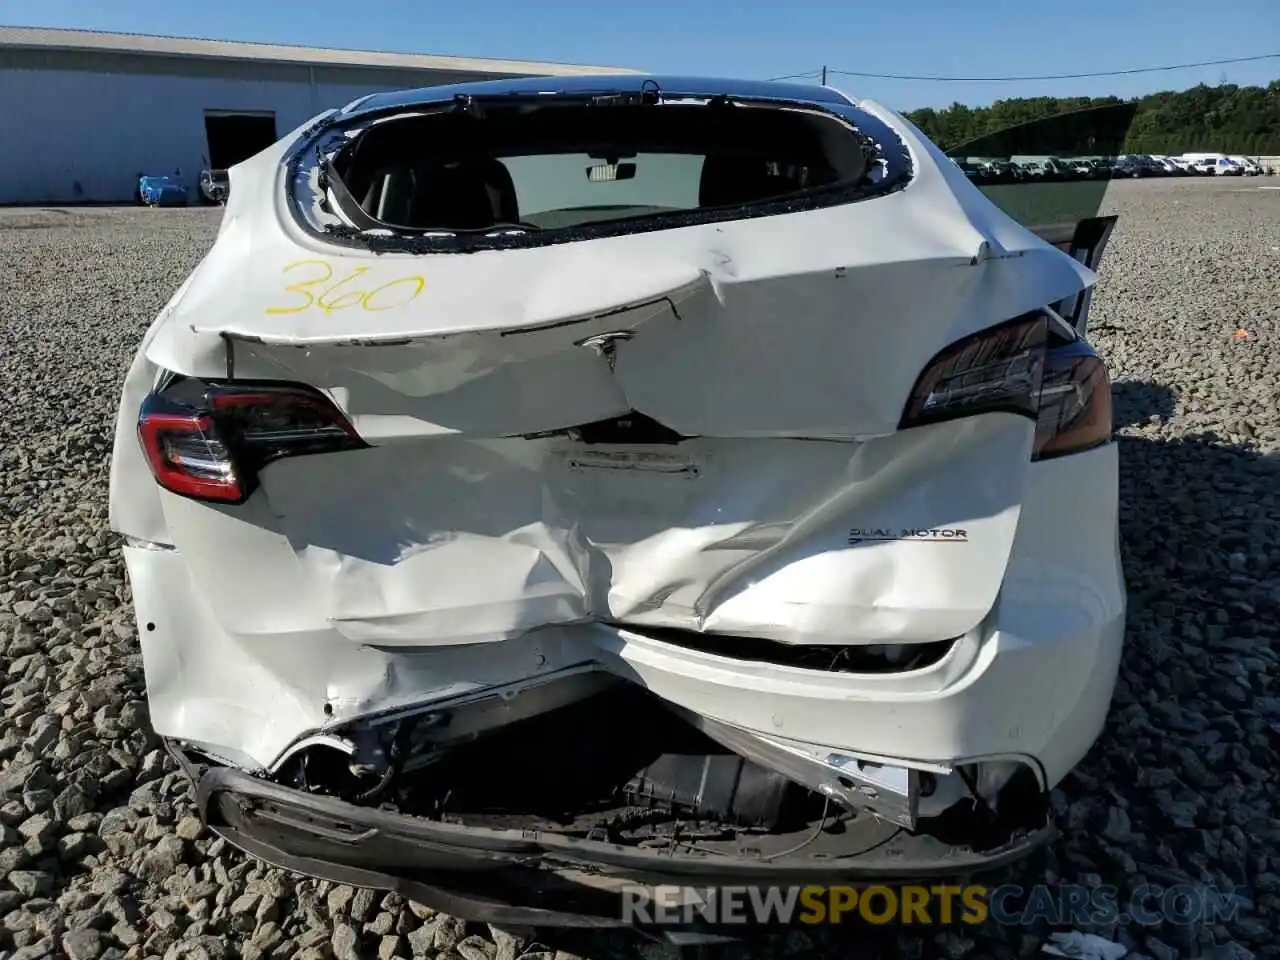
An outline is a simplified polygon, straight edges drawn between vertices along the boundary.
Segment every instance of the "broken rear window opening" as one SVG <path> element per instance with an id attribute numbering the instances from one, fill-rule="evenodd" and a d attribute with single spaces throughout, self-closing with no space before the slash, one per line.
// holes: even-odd
<path id="1" fill-rule="evenodd" d="M 896 135 L 868 117 L 874 136 L 824 109 L 799 105 L 748 103 L 724 98 L 645 103 L 619 98 L 545 97 L 468 100 L 362 123 L 363 129 L 322 132 L 317 150 L 320 174 L 312 183 L 313 200 L 330 239 L 356 239 L 372 245 L 442 249 L 531 245 L 784 212 L 851 201 L 898 188 L 910 175 L 906 152 Z"/>

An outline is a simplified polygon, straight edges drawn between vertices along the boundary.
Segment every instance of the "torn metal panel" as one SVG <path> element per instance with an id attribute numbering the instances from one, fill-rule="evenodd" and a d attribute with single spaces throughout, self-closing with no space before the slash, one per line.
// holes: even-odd
<path id="1" fill-rule="evenodd" d="M 550 709 L 563 700 L 538 693 L 561 677 L 578 698 L 608 680 L 585 685 L 577 678 L 594 669 L 595 654 L 586 636 L 569 633 L 528 634 L 498 648 L 454 646 L 403 652 L 353 644 L 317 623 L 309 627 L 301 620 L 291 628 L 262 619 L 263 605 L 251 606 L 245 619 L 258 632 L 229 629 L 211 614 L 206 597 L 181 554 L 129 546 L 124 553 L 137 607 L 152 726 L 159 734 L 208 747 L 219 755 L 236 757 L 250 770 L 277 766 L 293 742 L 360 717 L 384 716 L 397 709 L 421 710 L 432 704 L 456 709 L 470 703 L 481 704 L 481 711 L 458 727 L 458 736 L 507 722 L 500 717 L 527 714 L 518 701 L 527 693 L 535 698 L 531 710 Z M 281 587 L 268 557 L 245 561 L 268 586 Z M 305 599 L 294 595 L 292 605 L 303 606 Z"/>
<path id="2" fill-rule="evenodd" d="M 673 315 L 705 281 L 696 277 L 693 283 L 631 306 L 483 334 L 471 333 L 379 343 L 344 343 L 312 348 L 243 341 L 232 335 L 241 376 L 298 380 L 319 385 L 331 394 L 364 437 L 373 439 L 444 434 L 503 436 L 537 433 L 620 415 L 632 409 L 605 357 L 589 345 L 600 337 L 620 336 L 653 323 L 657 318 Z"/>

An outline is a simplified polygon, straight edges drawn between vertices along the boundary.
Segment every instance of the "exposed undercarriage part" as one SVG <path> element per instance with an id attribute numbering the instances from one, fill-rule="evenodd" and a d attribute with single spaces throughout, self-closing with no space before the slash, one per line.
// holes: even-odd
<path id="1" fill-rule="evenodd" d="M 349 729 L 294 754 L 273 778 L 281 784 L 315 794 L 439 822 L 502 830 L 516 829 L 673 853 L 779 858 L 793 855 L 843 857 L 861 854 L 871 844 L 886 844 L 906 830 L 979 853 L 1000 847 L 1046 825 L 1045 797 L 1031 768 L 1017 763 L 977 764 L 934 772 L 831 756 L 807 760 L 770 742 L 694 717 L 697 726 L 636 686 L 619 685 L 573 704 L 447 746 L 450 714 L 439 710 Z M 831 774 L 829 784 L 814 773 L 825 764 Z"/>

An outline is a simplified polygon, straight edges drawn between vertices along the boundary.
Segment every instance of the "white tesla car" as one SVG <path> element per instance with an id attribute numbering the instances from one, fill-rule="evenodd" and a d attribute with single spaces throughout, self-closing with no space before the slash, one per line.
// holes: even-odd
<path id="1" fill-rule="evenodd" d="M 122 391 L 111 476 L 111 525 L 124 536 L 154 728 L 197 783 L 204 820 L 238 846 L 291 870 L 408 894 L 466 917 L 545 923 L 615 922 L 621 883 L 908 881 L 1005 864 L 1053 836 L 1046 795 L 1090 749 L 1106 718 L 1121 651 L 1126 602 L 1117 542 L 1117 468 L 1106 367 L 1085 338 L 1091 286 L 1114 217 L 1015 221 L 901 115 L 823 87 L 656 77 L 590 77 L 502 81 L 371 96 L 321 116 L 235 169 L 218 240 L 147 331 Z M 1106 182 L 1041 185 L 1096 206 Z"/>

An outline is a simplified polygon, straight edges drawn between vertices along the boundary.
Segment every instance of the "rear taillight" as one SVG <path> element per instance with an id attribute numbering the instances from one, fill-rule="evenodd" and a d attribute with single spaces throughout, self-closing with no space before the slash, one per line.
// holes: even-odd
<path id="1" fill-rule="evenodd" d="M 228 449 L 219 437 L 212 418 L 202 414 L 163 409 L 149 398 L 142 410 L 138 427 L 140 441 L 155 479 L 162 486 L 176 493 L 203 499 L 236 502 L 244 498 L 245 492 Z"/>
<path id="2" fill-rule="evenodd" d="M 1043 459 L 1085 449 L 1110 440 L 1112 427 L 1110 383 L 1105 366 L 1085 341 L 1077 339 L 1061 345 L 1051 345 L 1049 316 L 1040 312 L 972 335 L 942 350 L 922 372 L 909 398 L 899 428 L 904 429 L 987 412 L 1007 412 L 1024 415 L 1037 421 L 1032 459 Z"/>
<path id="3" fill-rule="evenodd" d="M 1036 413 L 1048 338 L 1048 318 L 1040 313 L 986 330 L 958 341 L 939 352 L 920 375 L 908 400 L 900 425 L 904 429 L 985 412 L 1003 411 L 1032 416 Z"/>
<path id="4" fill-rule="evenodd" d="M 1113 428 L 1111 384 L 1105 364 L 1085 341 L 1079 340 L 1047 351 L 1032 459 L 1045 459 L 1094 447 L 1110 440 Z"/>
<path id="5" fill-rule="evenodd" d="M 157 483 L 172 492 L 199 499 L 231 503 L 243 502 L 256 488 L 259 471 L 271 461 L 286 457 L 339 451 L 366 447 L 346 418 L 322 393 L 304 386 L 272 384 L 215 383 L 182 378 L 161 391 L 150 394 L 141 408 L 138 426 L 139 439 Z"/>

